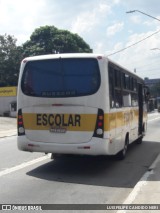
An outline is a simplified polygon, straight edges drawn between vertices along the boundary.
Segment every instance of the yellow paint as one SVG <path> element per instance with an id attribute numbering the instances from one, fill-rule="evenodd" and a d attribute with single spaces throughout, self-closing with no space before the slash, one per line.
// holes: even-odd
<path id="1" fill-rule="evenodd" d="M 97 119 L 97 115 L 95 114 L 80 114 L 80 126 L 78 125 L 75 126 L 73 125 L 66 126 L 67 131 L 94 131 L 95 127 L 96 119 Z M 32 130 L 48 130 L 52 127 L 47 121 L 47 124 L 45 125 L 37 125 L 37 114 L 29 113 L 24 113 L 23 116 L 24 125 L 25 129 Z M 70 114 L 64 114 L 64 123 L 67 123 L 69 115 Z M 64 125 L 59 125 L 59 127 L 64 127 Z M 47 115 L 49 115 L 48 113 Z M 57 127 L 56 125 L 55 127 Z M 74 114 L 73 115 L 74 117 Z M 54 128 L 54 125 L 53 126 Z"/>
<path id="2" fill-rule="evenodd" d="M 130 125 L 137 123 L 138 123 L 138 110 L 131 110 L 133 109 L 125 111 L 117 112 L 113 113 L 105 114 L 104 127 L 104 131 L 109 131 L 114 129 L 119 128 L 123 126 Z"/>
<path id="3" fill-rule="evenodd" d="M 1 87 L 0 90 L 0 97 L 4 97 L 15 96 L 17 95 L 17 87 Z"/>
<path id="4" fill-rule="evenodd" d="M 130 109 L 130 110 L 112 113 L 108 113 L 104 114 L 104 131 L 109 131 L 118 128 L 122 127 L 122 126 L 138 124 L 138 109 L 134 110 Z M 63 127 L 67 129 L 67 131 L 94 131 L 95 129 L 97 114 L 79 114 L 80 118 L 80 125 L 79 123 L 75 125 L 74 126 L 74 122 L 68 125 L 64 126 L 63 123 L 67 123 L 70 115 L 73 117 L 77 115 L 71 114 L 72 115 L 67 114 L 62 114 L 61 116 L 63 115 L 63 120 L 64 120 L 58 127 Z M 37 120 L 37 115 L 39 114 L 31 113 L 23 113 L 23 117 L 24 125 L 25 129 L 32 130 L 48 130 L 52 128 L 50 127 L 56 127 L 58 126 L 56 125 L 50 125 L 48 121 L 44 126 L 42 121 L 41 119 L 39 123 Z M 51 114 L 46 114 L 45 113 L 46 117 L 50 115 Z M 53 114 L 54 117 L 57 114 Z M 52 117 L 52 121 L 53 123 L 53 119 Z"/>

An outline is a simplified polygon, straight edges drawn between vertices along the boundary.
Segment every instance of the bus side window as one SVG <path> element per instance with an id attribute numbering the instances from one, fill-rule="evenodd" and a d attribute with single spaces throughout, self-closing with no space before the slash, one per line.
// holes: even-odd
<path id="1" fill-rule="evenodd" d="M 25 73 L 23 75 L 23 80 L 24 84 L 22 85 L 22 89 L 24 93 L 28 95 L 29 94 L 33 94 L 34 93 L 33 88 L 33 76 L 32 72 L 28 69 L 26 69 Z"/>
<path id="2" fill-rule="evenodd" d="M 122 95 L 121 90 L 117 89 L 115 89 L 115 104 L 116 108 L 118 108 L 122 107 Z"/>
<path id="3" fill-rule="evenodd" d="M 119 67 L 115 67 L 111 65 L 109 65 L 109 86 L 110 102 L 110 108 L 118 108 L 122 107 L 122 102 L 123 104 L 122 99 L 122 73 Z"/>
<path id="4" fill-rule="evenodd" d="M 117 69 L 114 69 L 114 73 L 115 73 L 114 77 L 115 81 L 115 86 L 114 88 L 115 92 L 114 90 L 115 98 L 115 107 L 118 108 L 122 107 L 122 97 L 121 82 L 121 72 L 119 68 L 115 68 Z"/>
<path id="5" fill-rule="evenodd" d="M 115 107 L 114 96 L 114 70 L 109 64 L 109 87 L 110 101 L 110 108 L 114 108 Z"/>
<path id="6" fill-rule="evenodd" d="M 123 106 L 126 107 L 130 107 L 131 105 L 131 94 L 129 92 L 123 91 Z"/>
<path id="7" fill-rule="evenodd" d="M 138 105 L 138 97 L 137 93 L 131 93 L 131 103 L 133 107 L 139 106 Z"/>

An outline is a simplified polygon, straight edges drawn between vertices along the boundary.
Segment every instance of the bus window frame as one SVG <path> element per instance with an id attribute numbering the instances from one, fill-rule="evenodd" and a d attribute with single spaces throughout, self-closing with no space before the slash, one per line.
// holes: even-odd
<path id="1" fill-rule="evenodd" d="M 108 65 L 109 92 L 110 102 L 110 109 L 116 108 L 127 107 L 137 107 L 138 105 L 138 77 L 134 76 L 135 75 L 131 73 L 118 66 L 111 62 L 109 62 Z M 116 104 L 116 92 L 119 91 L 121 96 L 119 99 L 119 100 L 123 100 L 120 102 L 123 104 Z M 124 101 L 124 93 L 126 97 L 127 96 Z M 111 75 L 112 77 L 112 83 L 111 80 Z M 117 84 L 118 80 L 120 83 Z M 129 102 L 128 103 L 128 104 L 125 103 Z M 118 75 L 116 74 L 119 73 Z M 111 91 L 112 88 L 112 93 Z"/>

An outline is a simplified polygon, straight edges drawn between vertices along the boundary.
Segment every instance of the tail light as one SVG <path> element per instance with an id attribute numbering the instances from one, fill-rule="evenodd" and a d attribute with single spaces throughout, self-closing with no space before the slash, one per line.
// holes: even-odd
<path id="1" fill-rule="evenodd" d="M 18 136 L 20 136 L 25 135 L 25 131 L 24 127 L 23 120 L 22 110 L 20 108 L 18 111 L 17 125 L 18 127 Z"/>
<path id="2" fill-rule="evenodd" d="M 94 137 L 103 138 L 104 132 L 104 113 L 102 109 L 98 109 L 97 119 L 95 129 L 93 136 Z"/>

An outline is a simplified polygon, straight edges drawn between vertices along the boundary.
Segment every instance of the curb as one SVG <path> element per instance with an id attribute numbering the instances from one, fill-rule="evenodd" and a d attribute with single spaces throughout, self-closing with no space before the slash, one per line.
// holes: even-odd
<path id="1" fill-rule="evenodd" d="M 4 131 L 0 131 L 0 138 L 11 137 L 12 136 L 16 136 L 17 134 L 17 130 L 13 130 L 9 132 L 10 131 L 6 130 Z"/>
<path id="2" fill-rule="evenodd" d="M 133 203 L 136 199 L 136 198 L 138 195 L 141 190 L 142 192 L 142 187 L 146 185 L 148 185 L 149 181 L 147 181 L 149 177 L 149 176 L 154 174 L 154 169 L 155 169 L 158 162 L 160 162 L 160 154 L 158 154 L 158 155 L 154 161 L 148 169 L 141 178 L 135 186 L 131 192 L 128 196 L 124 201 L 122 205 L 128 204 L 129 205 L 133 204 Z M 127 210 L 119 210 L 115 213 L 126 213 L 129 211 Z"/>

